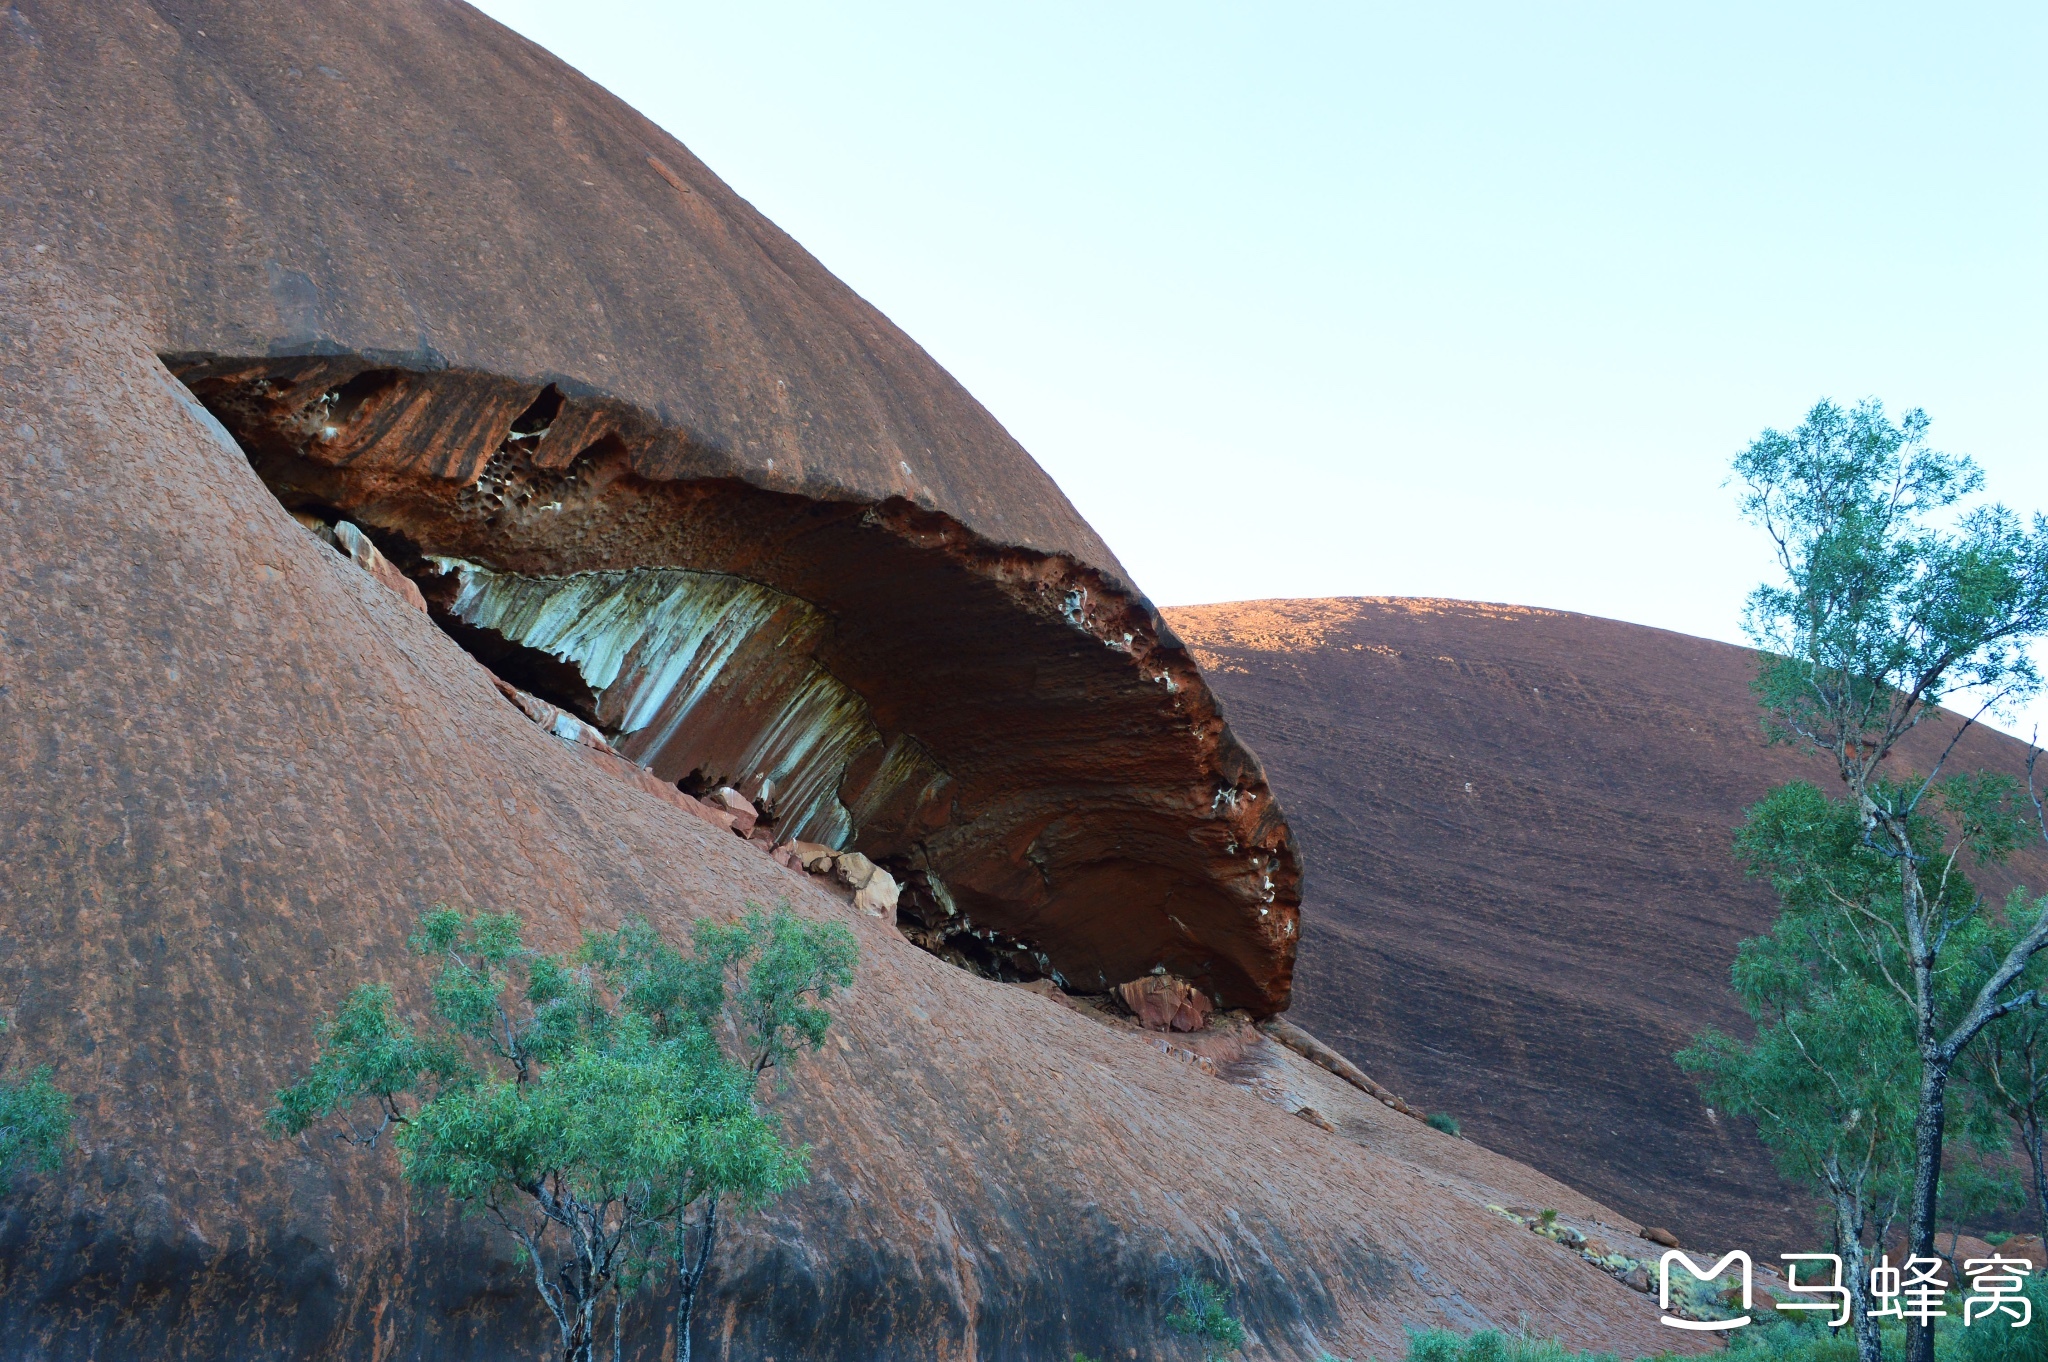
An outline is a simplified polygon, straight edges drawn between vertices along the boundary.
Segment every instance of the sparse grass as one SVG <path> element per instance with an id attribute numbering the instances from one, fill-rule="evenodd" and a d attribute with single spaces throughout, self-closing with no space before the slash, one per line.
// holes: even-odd
<path id="1" fill-rule="evenodd" d="M 1175 1332 L 1201 1340 L 1206 1345 L 1205 1354 L 1213 1361 L 1241 1348 L 1245 1338 L 1243 1324 L 1228 1311 L 1228 1295 L 1222 1286 L 1189 1272 L 1181 1276 L 1171 1299 L 1167 1323 Z"/>
<path id="2" fill-rule="evenodd" d="M 1979 1320 L 1967 1327 L 1962 1324 L 1963 1294 L 1951 1294 L 1946 1305 L 1951 1314 L 1936 1324 L 1937 1362 L 2048 1362 L 2048 1281 L 2029 1282 L 2024 1292 L 2034 1305 L 2031 1324 L 2014 1330 L 2005 1319 Z M 1830 1330 L 1809 1316 L 1794 1316 L 1771 1309 L 1760 1297 L 1753 1313 L 1757 1323 L 1729 1334 L 1725 1362 L 1857 1362 L 1857 1347 L 1851 1330 Z M 1621 1362 L 1611 1354 L 1573 1352 L 1556 1339 L 1540 1339 L 1524 1331 L 1487 1330 L 1465 1336 L 1443 1329 L 1410 1330 L 1407 1362 Z M 1885 1362 L 1904 1359 L 1904 1329 L 1888 1325 L 1883 1332 Z M 1669 1354 L 1635 1362 L 1687 1362 Z"/>
<path id="3" fill-rule="evenodd" d="M 1411 1330 L 1408 1335 L 1408 1362 L 1620 1362 L 1611 1355 L 1574 1353 L 1556 1339 L 1540 1339 L 1526 1333 L 1489 1330 L 1463 1335 L 1444 1329 Z"/>

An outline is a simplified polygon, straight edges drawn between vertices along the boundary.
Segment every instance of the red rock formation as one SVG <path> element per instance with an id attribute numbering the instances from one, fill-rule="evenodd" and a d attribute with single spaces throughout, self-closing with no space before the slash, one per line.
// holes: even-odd
<path id="1" fill-rule="evenodd" d="M 1146 1030 L 1201 1031 L 1212 1009 L 1206 996 L 1187 982 L 1168 975 L 1151 975 L 1116 986 L 1113 992 L 1115 997 Z"/>
<path id="2" fill-rule="evenodd" d="M 862 849 L 1005 948 L 1007 965 L 1097 990 L 1163 964 L 1229 1005 L 1276 1011 L 1289 990 L 1299 871 L 1284 819 L 1187 658 L 1109 551 L 1020 447 L 911 341 L 743 202 L 671 138 L 547 54 L 460 4 L 372 0 L 344 9 L 253 0 L 203 0 L 177 9 L 58 0 L 14 9 L 0 30 L 8 240 L 34 242 L 113 298 L 242 443 L 289 510 L 358 527 L 424 590 L 437 618 L 510 681 L 598 726 L 624 755 L 696 793 L 728 783 L 770 808 L 779 833 Z"/>
<path id="3" fill-rule="evenodd" d="M 1766 928 L 1775 910 L 1769 888 L 1746 879 L 1729 846 L 1743 809 L 1785 778 L 1833 781 L 1826 764 L 1763 743 L 1746 650 L 1673 633 L 1559 612 L 1463 602 L 1369 599 L 1240 602 L 1165 612 L 1273 769 L 1314 866 L 1297 1002 L 1290 1014 L 1418 1108 L 1455 1114 L 1466 1135 L 1597 1194 L 1647 1225 L 1669 1224 L 1687 1243 L 1813 1248 L 1811 1221 L 1745 1123 L 1712 1117 L 1668 1057 L 1702 1027 L 1744 1028 L 1727 980 L 1736 940 Z M 2018 771 L 2020 744 L 1980 729 L 1959 747 L 1961 766 Z M 2030 850 L 2015 867 L 2031 885 L 2048 884 L 2048 858 Z M 1905 753 L 1925 763 L 1948 735 L 1923 731 Z"/>
<path id="4" fill-rule="evenodd" d="M 1004 1358 L 1155 1353 L 1173 1275 L 1192 1267 L 1225 1279 L 1260 1351 L 1278 1358 L 1397 1353 L 1405 1324 L 1528 1325 L 1628 1357 L 1674 1345 L 1644 1297 L 1486 1206 L 1539 1204 L 1625 1233 L 1620 1216 L 1504 1158 L 1409 1122 L 1253 1032 L 1208 1072 L 1140 1031 L 947 966 L 853 907 L 824 877 L 800 874 L 680 806 L 686 797 L 622 758 L 553 736 L 432 622 L 292 522 L 219 427 L 158 364 L 112 300 L 64 289 L 50 266 L 0 260 L 0 498 L 0 863 L 12 1054 L 51 1061 L 79 1104 L 81 1150 L 60 1177 L 26 1179 L 0 1219 L 0 1326 L 13 1349 L 45 1357 L 466 1359 L 519 1355 L 543 1335 L 527 1285 L 501 1238 L 401 1189 L 390 1161 L 316 1138 L 274 1143 L 257 1132 L 270 1095 L 312 1051 L 312 1022 L 362 978 L 390 981 L 404 1006 L 421 1006 L 425 980 L 403 944 L 419 909 L 437 900 L 520 912 L 549 949 L 640 912 L 671 934 L 753 899 L 845 920 L 860 937 L 862 965 L 824 1050 L 797 1063 L 773 1103 L 813 1153 L 814 1180 L 735 1228 L 700 1315 L 702 1357 Z M 656 1355 L 658 1319 L 637 1358 Z"/>

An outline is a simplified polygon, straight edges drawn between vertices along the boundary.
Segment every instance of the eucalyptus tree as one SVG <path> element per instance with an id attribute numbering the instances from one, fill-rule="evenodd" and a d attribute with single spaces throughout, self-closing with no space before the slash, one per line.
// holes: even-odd
<path id="1" fill-rule="evenodd" d="M 2048 1008 L 2039 1005 L 2015 1009 L 1987 1026 L 1980 1042 L 1966 1050 L 1956 1071 L 1985 1107 L 2005 1117 L 2028 1158 L 2039 1234 L 2048 1242 L 2048 1161 L 2044 1161 L 2048 1139 Z M 2024 893 L 2017 891 L 2007 900 L 2004 917 L 1984 951 L 1987 956 L 2003 956 L 2011 940 L 2024 936 L 2048 905 L 2048 900 L 2027 903 Z M 2048 978 L 2048 952 L 2034 956 L 2017 983 L 2040 998 Z"/>
<path id="2" fill-rule="evenodd" d="M 1853 811 L 1808 784 L 1782 786 L 1750 811 L 1735 844 L 1751 872 L 1769 878 L 1780 897 L 1781 913 L 1769 934 L 1740 943 L 1731 977 L 1735 991 L 1757 1027 L 1749 1043 L 1709 1028 L 1675 1059 L 1697 1077 L 1710 1106 L 1752 1120 L 1783 1175 L 1814 1190 L 1827 1210 L 1834 1243 L 1843 1259 L 1860 1362 L 1881 1362 L 1878 1322 L 1870 1316 L 1869 1268 L 1907 1206 L 1911 1189 L 1917 1080 L 1910 1009 L 1868 966 L 1838 904 L 1869 901 L 1886 892 L 1889 863 L 1861 847 L 1861 826 Z"/>
<path id="3" fill-rule="evenodd" d="M 1989 1024 L 2035 1001 L 2020 976 L 2048 939 L 2048 917 L 2031 923 L 1953 1009 L 1943 1006 L 1952 951 L 1984 913 L 1961 858 L 2003 835 L 1998 790 L 1944 779 L 1944 768 L 1962 734 L 1989 710 L 2034 694 L 2041 682 L 2027 651 L 2048 629 L 2048 520 L 2036 514 L 2030 525 L 2002 505 L 1968 505 L 1984 481 L 1974 461 L 1929 448 L 1926 416 L 1916 409 L 1895 423 L 1871 400 L 1849 410 L 1822 401 L 1794 432 L 1765 431 L 1734 462 L 1745 516 L 1770 534 L 1782 577 L 1751 594 L 1745 625 L 1764 655 L 1756 685 L 1773 736 L 1822 755 L 1833 767 L 1860 828 L 1860 846 L 1888 862 L 1895 876 L 1886 903 L 1850 899 L 1837 905 L 1843 942 L 1858 951 L 1863 969 L 1905 1004 L 1916 1066 L 1913 1183 L 1908 1204 L 1912 1252 L 1933 1255 L 1950 1075 L 1959 1057 Z M 1903 774 L 1891 760 L 1905 736 L 1924 725 L 1949 726 L 1948 740 L 1925 773 Z M 1916 1326 L 1909 1335 L 1908 1362 L 1933 1362 L 1933 1332 Z"/>
<path id="4" fill-rule="evenodd" d="M 579 961 L 535 951 L 524 942 L 517 915 L 460 912 L 439 906 L 423 916 L 411 949 L 440 966 L 431 983 L 432 1014 L 422 1028 L 400 1016 L 389 985 L 360 985 L 318 1029 L 320 1048 L 308 1071 L 278 1096 L 266 1123 L 281 1138 L 333 1119 L 338 1138 L 373 1149 L 389 1134 L 404 1180 L 416 1190 L 441 1192 L 514 1239 L 539 1299 L 558 1328 L 564 1362 L 591 1362 L 608 1306 L 613 1358 L 621 1356 L 626 1303 L 664 1252 L 679 1252 L 690 1206 L 722 1196 L 743 1206 L 763 1203 L 806 1176 L 808 1151 L 784 1143 L 777 1120 L 755 1100 L 759 1067 L 729 1054 L 720 1037 L 726 971 L 738 971 L 743 995 L 756 976 L 718 927 L 698 933 L 725 953 L 708 962 L 667 948 L 643 921 L 629 922 L 610 938 L 587 938 Z M 634 956 L 657 957 L 691 986 L 686 1005 L 664 1012 L 607 960 Z M 804 923 L 784 907 L 769 919 L 755 912 L 739 930 L 852 947 L 846 928 Z M 816 1008 L 818 1036 L 829 1021 L 816 999 L 795 1004 L 776 994 L 775 1006 Z M 680 1354 L 688 1357 L 688 1310 L 677 1319 Z M 696 1268 L 700 1278 L 711 1244 L 705 1234 Z"/>
<path id="5" fill-rule="evenodd" d="M 844 925 L 809 921 L 784 910 L 771 915 L 753 909 L 738 923 L 697 922 L 689 955 L 668 944 L 642 919 L 632 919 L 610 936 L 587 935 L 579 956 L 599 973 L 629 1011 L 646 1021 L 657 1038 L 708 1036 L 723 1026 L 730 1034 L 736 1062 L 733 1078 L 751 1108 L 758 1111 L 759 1081 L 800 1051 L 822 1046 L 832 1018 L 825 1004 L 853 981 L 858 946 Z M 707 1145 L 706 1155 L 651 1193 L 660 1213 L 643 1218 L 642 1262 L 670 1264 L 676 1279 L 673 1334 L 678 1362 L 688 1362 L 692 1354 L 689 1324 L 720 1226 L 721 1204 L 748 1206 L 761 1201 L 760 1184 L 716 1161 L 725 1148 Z"/>

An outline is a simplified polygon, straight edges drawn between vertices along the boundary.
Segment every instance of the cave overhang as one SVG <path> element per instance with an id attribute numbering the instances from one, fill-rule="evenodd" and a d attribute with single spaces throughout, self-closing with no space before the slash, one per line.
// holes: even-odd
<path id="1" fill-rule="evenodd" d="M 168 354 L 164 361 L 235 437 L 284 508 L 314 523 L 352 523 L 418 586 L 434 618 L 501 678 L 580 716 L 620 755 L 688 791 L 729 784 L 761 805 L 776 835 L 864 853 L 902 881 L 905 934 L 953 960 L 1001 977 L 1048 978 L 1074 992 L 1100 992 L 1145 974 L 1176 974 L 1224 1006 L 1271 1014 L 1287 1007 L 1298 928 L 1300 857 L 1257 761 L 1232 735 L 1197 666 L 1148 602 L 1113 574 L 1065 555 L 991 542 L 925 499 L 809 496 L 762 483 L 651 414 L 565 384 L 401 366 L 358 355 L 244 357 Z"/>

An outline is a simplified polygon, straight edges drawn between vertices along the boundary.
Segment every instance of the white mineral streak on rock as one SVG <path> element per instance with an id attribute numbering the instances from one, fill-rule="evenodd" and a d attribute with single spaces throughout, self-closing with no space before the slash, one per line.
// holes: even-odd
<path id="1" fill-rule="evenodd" d="M 574 664 L 600 701 L 599 718 L 618 732 L 617 746 L 649 766 L 674 742 L 692 742 L 691 719 L 705 714 L 729 711 L 755 727 L 731 773 L 759 773 L 763 789 L 772 789 L 777 833 L 842 848 L 854 837 L 855 817 L 839 800 L 840 781 L 851 758 L 881 738 L 862 699 L 810 658 L 827 620 L 805 602 L 739 577 L 683 569 L 650 568 L 545 576 L 503 573 L 458 559 L 435 558 L 440 569 L 458 574 L 459 589 L 451 610 L 463 620 Z M 924 788 L 942 774 L 928 756 L 893 773 Z M 743 685 L 734 662 L 764 629 L 777 631 L 767 648 L 754 648 Z M 863 804 L 884 799 L 886 780 L 871 781 Z M 727 691 L 744 693 L 745 707 L 719 703 Z M 693 753 L 676 753 L 685 772 L 697 763 Z"/>
<path id="2" fill-rule="evenodd" d="M 892 742 L 873 776 L 861 791 L 852 794 L 851 814 L 856 826 L 867 826 L 905 792 L 914 793 L 913 806 L 920 805 L 939 794 L 942 785 L 951 779 L 936 760 L 918 741 L 905 733 Z"/>
<path id="3" fill-rule="evenodd" d="M 859 697 L 815 664 L 769 723 L 761 729 L 740 760 L 741 769 L 768 769 L 777 787 L 778 829 L 785 834 L 842 847 L 852 838 L 856 826 L 850 812 L 838 800 L 838 788 L 848 761 L 880 737 Z"/>
<path id="4" fill-rule="evenodd" d="M 927 867 L 925 874 L 928 886 L 934 898 L 948 917 L 959 916 L 957 906 L 949 891 L 936 871 Z"/>

